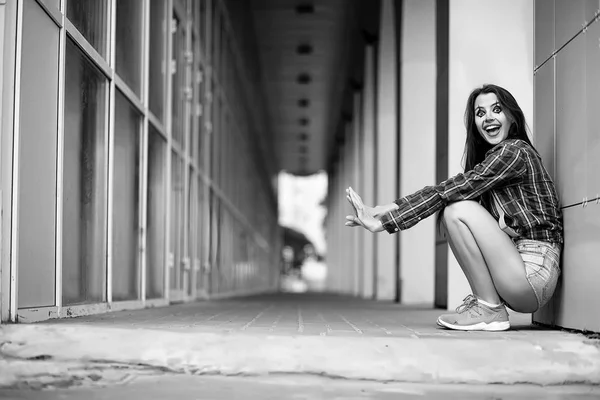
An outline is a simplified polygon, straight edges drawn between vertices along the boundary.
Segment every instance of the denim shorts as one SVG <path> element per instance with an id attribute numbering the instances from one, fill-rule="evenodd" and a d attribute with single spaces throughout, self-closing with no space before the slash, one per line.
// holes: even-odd
<path id="1" fill-rule="evenodd" d="M 521 239 L 515 241 L 516 247 L 524 262 L 527 279 L 536 296 L 538 305 L 538 309 L 544 306 L 551 298 L 555 290 L 560 273 L 560 255 L 562 246 L 559 244 L 527 239 Z"/>

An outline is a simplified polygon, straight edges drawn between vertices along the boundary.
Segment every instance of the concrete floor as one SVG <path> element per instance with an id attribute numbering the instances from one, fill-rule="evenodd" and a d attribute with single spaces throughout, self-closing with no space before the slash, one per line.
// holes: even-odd
<path id="1" fill-rule="evenodd" d="M 512 330 L 502 332 L 459 332 L 442 329 L 435 324 L 436 317 L 444 311 L 328 295 L 295 295 L 287 294 L 185 304 L 135 311 L 127 311 L 38 323 L 0 326 L 0 398 L 31 399 L 116 399 L 121 398 L 176 399 L 292 399 L 487 398 L 600 398 L 600 341 L 582 335 L 532 326 L 530 316 L 511 313 Z"/>
<path id="2" fill-rule="evenodd" d="M 214 399 L 223 400 L 297 400 L 376 399 L 381 400 L 414 399 L 458 399 L 462 400 L 489 399 L 545 399 L 570 399 L 579 400 L 600 398 L 600 387 L 576 385 L 542 387 L 534 385 L 476 385 L 454 384 L 421 384 L 409 383 L 338 380 L 316 377 L 289 376 L 271 377 L 222 377 L 174 375 L 140 377 L 126 384 L 106 387 L 92 387 L 46 390 L 23 389 L 19 390 L 0 390 L 0 398 L 20 400 L 128 400 L 132 399 L 159 400 L 169 399 L 186 400 Z"/>

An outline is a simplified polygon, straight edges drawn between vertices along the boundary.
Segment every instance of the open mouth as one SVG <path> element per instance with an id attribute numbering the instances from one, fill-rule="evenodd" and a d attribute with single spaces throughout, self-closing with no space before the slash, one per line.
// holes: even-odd
<path id="1" fill-rule="evenodd" d="M 499 133 L 501 126 L 499 125 L 491 125 L 484 128 L 484 129 L 488 135 L 493 136 L 497 135 Z"/>

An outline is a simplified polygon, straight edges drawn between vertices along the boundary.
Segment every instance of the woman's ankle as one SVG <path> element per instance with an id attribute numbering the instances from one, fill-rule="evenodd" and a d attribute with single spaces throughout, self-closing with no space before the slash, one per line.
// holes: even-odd
<path id="1" fill-rule="evenodd" d="M 495 302 L 487 301 L 477 296 L 476 296 L 479 303 L 487 306 L 493 308 L 498 307 L 502 305 L 502 302 L 500 301 Z"/>

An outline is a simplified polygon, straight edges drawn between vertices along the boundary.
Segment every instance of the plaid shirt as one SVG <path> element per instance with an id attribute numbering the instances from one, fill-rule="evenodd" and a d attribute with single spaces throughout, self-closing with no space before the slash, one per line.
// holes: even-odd
<path id="1" fill-rule="evenodd" d="M 522 140 L 508 139 L 497 145 L 487 152 L 485 159 L 470 171 L 458 174 L 435 186 L 429 186 L 395 201 L 399 208 L 382 216 L 381 221 L 385 230 L 389 233 L 393 233 L 410 228 L 423 219 L 442 209 L 450 203 L 463 200 L 477 200 L 498 220 L 499 214 L 491 196 L 493 192 L 504 210 L 506 225 L 514 230 L 522 238 L 558 243 L 563 243 L 562 215 L 559 201 L 554 184 L 544 167 L 538 152 Z"/>

